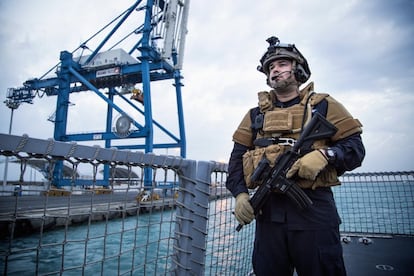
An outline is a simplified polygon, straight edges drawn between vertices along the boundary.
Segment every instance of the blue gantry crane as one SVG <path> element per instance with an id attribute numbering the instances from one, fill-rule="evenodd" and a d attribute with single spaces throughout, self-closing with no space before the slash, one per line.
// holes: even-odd
<path id="1" fill-rule="evenodd" d="M 35 97 L 44 95 L 57 97 L 55 113 L 48 119 L 54 123 L 54 139 L 58 141 L 104 141 L 105 148 L 115 147 L 119 149 L 143 150 L 147 153 L 157 149 L 179 148 L 181 157 L 186 157 L 186 142 L 181 89 L 183 85 L 180 71 L 182 68 L 189 7 L 189 0 L 137 0 L 132 5 L 73 51 L 61 51 L 60 62 L 39 78 L 27 80 L 22 87 L 8 89 L 5 103 L 13 112 L 21 103 L 31 103 Z M 67 127 L 71 93 L 94 92 L 107 106 L 105 131 L 97 132 L 67 133 Z M 175 134 L 153 118 L 151 94 L 151 83 L 164 80 L 172 80 L 175 88 L 178 122 L 178 134 Z M 53 184 L 59 187 L 66 185 L 69 180 L 62 177 L 63 164 L 61 162 L 55 165 L 53 176 Z M 168 137 L 167 142 L 154 142 L 154 128 L 157 128 Z M 109 167 L 105 165 L 102 185 L 108 185 Z M 145 171 L 146 184 L 151 185 L 151 172 Z M 114 145 L 114 140 L 121 140 L 126 142 Z M 56 76 L 52 77 L 47 76 L 54 71 Z M 133 143 L 126 141 L 134 139 Z M 138 26 L 137 22 L 144 22 Z"/>

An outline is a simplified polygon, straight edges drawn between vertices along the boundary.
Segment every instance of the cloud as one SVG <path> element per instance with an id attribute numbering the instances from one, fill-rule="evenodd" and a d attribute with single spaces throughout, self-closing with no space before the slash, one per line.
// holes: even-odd
<path id="1" fill-rule="evenodd" d="M 272 35 L 278 36 L 284 43 L 294 43 L 308 59 L 317 91 L 329 93 L 344 104 L 350 112 L 364 124 L 363 138 L 367 149 L 367 156 L 360 171 L 412 170 L 414 151 L 412 144 L 414 133 L 411 127 L 414 99 L 411 91 L 414 86 L 413 49 L 414 45 L 413 2 L 406 0 L 388 1 L 384 0 L 374 1 L 350 0 L 338 2 L 329 0 L 293 1 L 213 1 L 191 1 L 183 74 L 183 96 L 188 158 L 200 160 L 214 160 L 227 161 L 232 147 L 231 136 L 246 112 L 257 104 L 257 92 L 268 89 L 265 83 L 265 76 L 255 69 L 267 46 L 265 39 Z M 0 55 L 3 65 L 0 69 L 0 90 L 3 96 L 8 87 L 19 86 L 27 79 L 40 76 L 59 61 L 59 53 L 63 50 L 71 51 L 131 4 L 133 1 L 39 1 L 17 0 L 0 3 Z M 53 126 L 46 118 L 54 112 L 56 99 L 52 97 L 35 98 L 33 105 L 23 104 L 14 113 L 13 134 L 27 133 L 33 137 L 49 138 L 53 136 Z M 76 105 L 71 107 L 70 128 L 75 131 L 103 129 L 101 119 L 105 117 L 105 107 L 101 106 L 96 114 L 90 111 L 90 104 L 95 102 L 93 93 L 80 93 L 70 98 Z M 154 104 L 154 118 L 178 133 L 175 100 L 172 82 L 155 84 L 152 93 Z M 10 112 L 5 106 L 0 105 L 0 132 L 8 132 Z"/>

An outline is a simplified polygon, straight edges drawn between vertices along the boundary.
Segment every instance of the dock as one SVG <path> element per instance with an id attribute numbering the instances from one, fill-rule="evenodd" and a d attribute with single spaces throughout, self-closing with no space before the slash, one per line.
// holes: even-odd
<path id="1" fill-rule="evenodd" d="M 18 196 L 2 196 L 0 203 L 0 239 L 10 235 L 11 224 L 15 223 L 14 230 L 14 236 L 22 236 L 38 232 L 42 229 L 45 231 L 67 226 L 90 222 L 94 222 L 110 220 L 156 211 L 162 211 L 176 208 L 176 200 L 173 196 L 161 197 L 151 197 L 146 200 L 140 200 L 138 193 L 124 192 L 105 193 L 101 191 L 78 194 L 71 194 L 70 192 L 58 190 L 51 190 L 47 192 L 40 192 L 40 195 Z M 210 200 L 231 196 L 232 195 L 224 187 L 212 189 Z"/>
<path id="2" fill-rule="evenodd" d="M 69 225 L 108 220 L 145 213 L 152 211 L 171 209 L 175 207 L 175 198 L 164 198 L 140 202 L 136 200 L 136 195 L 131 196 L 125 193 L 116 193 L 118 194 L 81 195 L 59 196 L 23 196 L 19 197 L 13 196 L 2 196 L 0 206 L 0 232 L 2 237 L 8 236 L 11 224 L 15 222 L 14 234 L 17 236 L 38 232 L 42 227 L 45 231 Z M 17 214 L 14 210 L 18 210 Z M 17 203 L 18 208 L 15 207 Z"/>

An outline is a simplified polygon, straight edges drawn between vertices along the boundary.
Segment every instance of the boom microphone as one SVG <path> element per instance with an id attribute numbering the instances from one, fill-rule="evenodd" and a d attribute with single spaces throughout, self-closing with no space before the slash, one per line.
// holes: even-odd
<path id="1" fill-rule="evenodd" d="M 275 79 L 283 74 L 289 72 L 287 73 L 291 73 L 291 71 L 284 71 L 282 72 L 281 72 L 272 77 L 271 80 L 274 81 Z"/>

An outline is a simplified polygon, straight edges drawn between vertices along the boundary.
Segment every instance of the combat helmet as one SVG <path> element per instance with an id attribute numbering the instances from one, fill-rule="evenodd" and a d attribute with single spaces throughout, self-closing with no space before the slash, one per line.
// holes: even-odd
<path id="1" fill-rule="evenodd" d="M 297 81 L 301 83 L 305 83 L 309 78 L 311 74 L 307 61 L 305 58 L 295 46 L 294 44 L 282 44 L 278 38 L 273 36 L 265 40 L 269 43 L 269 47 L 260 60 L 260 64 L 257 68 L 257 70 L 269 76 L 269 66 L 271 62 L 277 59 L 282 58 L 287 58 L 293 60 L 293 68 L 295 77 Z"/>

